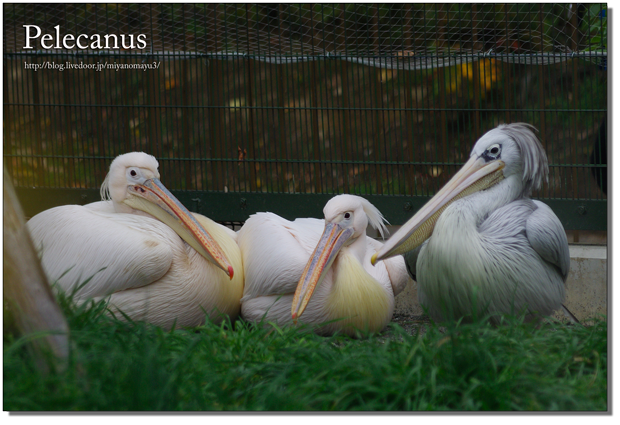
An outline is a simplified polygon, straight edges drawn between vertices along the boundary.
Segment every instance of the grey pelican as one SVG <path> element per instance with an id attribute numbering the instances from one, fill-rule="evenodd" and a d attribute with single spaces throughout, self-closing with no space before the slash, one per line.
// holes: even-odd
<path id="1" fill-rule="evenodd" d="M 254 322 L 265 321 L 285 325 L 295 321 L 318 325 L 331 322 L 315 330 L 320 334 L 329 335 L 338 331 L 351 336 L 361 336 L 366 332 L 377 332 L 383 329 L 392 318 L 394 307 L 394 296 L 403 290 L 409 280 L 404 260 L 400 257 L 385 261 L 378 267 L 371 267 L 370 257 L 381 247 L 382 243 L 366 236 L 366 229 L 369 224 L 383 234 L 385 227 L 381 213 L 366 199 L 351 195 L 337 195 L 324 206 L 325 220 L 302 218 L 292 222 L 271 213 L 259 213 L 250 217 L 238 233 L 238 241 L 242 252 L 245 278 L 244 294 L 242 300 L 241 314 L 244 319 Z"/>
<path id="2" fill-rule="evenodd" d="M 373 264 L 380 260 L 404 253 L 410 275 L 417 280 L 419 301 L 436 320 L 455 318 L 476 314 L 488 314 L 495 319 L 497 314 L 517 314 L 524 312 L 528 318 L 548 315 L 562 307 L 570 260 L 566 235 L 560 221 L 550 208 L 542 202 L 530 199 L 531 191 L 538 188 L 548 175 L 548 166 L 546 154 L 531 125 L 517 123 L 499 126 L 483 135 L 473 147 L 470 158 L 457 174 L 423 207 L 385 243 L 372 260 Z"/>
<path id="3" fill-rule="evenodd" d="M 74 292 L 77 303 L 89 299 L 108 298 L 112 310 L 120 310 L 135 320 L 143 320 L 167 328 L 178 326 L 194 326 L 204 323 L 206 314 L 217 323 L 225 314 L 234 319 L 238 315 L 243 287 L 243 269 L 235 232 L 198 214 L 192 214 L 160 183 L 157 160 L 152 156 L 139 151 L 118 156 L 113 162 L 101 188 L 103 201 L 82 206 L 74 205 L 60 206 L 39 213 L 27 223 L 36 247 L 40 250 L 43 267 L 51 282 L 56 281 L 59 287 L 69 293 Z M 76 286 L 90 278 L 82 288 Z"/>

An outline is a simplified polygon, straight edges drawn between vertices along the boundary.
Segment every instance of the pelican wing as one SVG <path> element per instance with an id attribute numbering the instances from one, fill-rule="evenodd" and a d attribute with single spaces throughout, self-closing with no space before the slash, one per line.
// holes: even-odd
<path id="1" fill-rule="evenodd" d="M 323 231 L 323 221 L 309 219 L 289 221 L 272 213 L 257 213 L 249 218 L 238 233 L 237 240 L 242 254 L 245 278 L 244 296 L 241 302 L 261 296 L 272 295 L 293 294 L 310 256 Z"/>
<path id="2" fill-rule="evenodd" d="M 325 222 L 323 219 L 309 218 L 297 218 L 292 222 L 288 222 L 289 224 L 286 228 L 308 254 L 308 262 L 309 257 L 313 252 L 324 230 Z"/>
<path id="3" fill-rule="evenodd" d="M 375 278 L 379 283 L 385 287 L 390 286 L 394 297 L 404 290 L 409 280 L 407 269 L 403 256 L 398 255 L 384 260 L 373 266 L 371 262 L 372 255 L 380 250 L 383 245 L 381 242 L 366 236 L 367 240 L 367 250 L 363 265 L 365 270 Z"/>
<path id="4" fill-rule="evenodd" d="M 537 208 L 532 213 L 527 220 L 526 225 L 526 235 L 532 247 L 542 258 L 558 267 L 565 282 L 569 271 L 570 258 L 567 240 L 565 231 L 560 221 L 551 209 L 545 204 L 539 201 L 533 201 Z"/>
<path id="5" fill-rule="evenodd" d="M 36 215 L 27 223 L 35 246 L 39 251 L 45 271 L 51 282 L 57 281 L 61 288 L 69 292 L 89 278 L 89 282 L 76 293 L 76 297 L 83 298 L 103 296 L 126 289 L 144 286 L 160 279 L 170 268 L 173 257 L 171 245 L 165 239 L 171 239 L 182 245 L 182 241 L 169 227 L 157 220 L 140 215 L 98 212 L 81 206 L 72 205 L 53 208 Z"/>
<path id="6" fill-rule="evenodd" d="M 412 250 L 407 252 L 403 255 L 406 266 L 407 271 L 409 275 L 413 280 L 417 281 L 417 261 L 419 256 L 422 249 L 426 247 L 428 240 L 425 241 L 425 242 Z"/>

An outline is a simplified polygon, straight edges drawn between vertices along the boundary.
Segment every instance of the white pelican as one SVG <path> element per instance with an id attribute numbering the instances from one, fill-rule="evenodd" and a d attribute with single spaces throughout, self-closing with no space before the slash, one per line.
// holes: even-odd
<path id="1" fill-rule="evenodd" d="M 394 296 L 401 292 L 409 281 L 404 260 L 400 257 L 382 263 L 380 267 L 371 267 L 370 258 L 383 244 L 365 235 L 368 223 L 383 235 L 385 227 L 381 213 L 366 199 L 351 195 L 337 195 L 324 206 L 325 221 L 311 218 L 297 219 L 292 222 L 271 213 L 259 213 L 250 217 L 238 233 L 238 240 L 242 254 L 246 281 L 242 301 L 241 316 L 249 321 L 258 322 L 263 319 L 283 325 L 295 321 L 313 324 L 332 322 L 316 330 L 321 334 L 332 334 L 339 331 L 352 336 L 359 335 L 357 331 L 374 332 L 382 330 L 392 318 L 394 307 Z"/>
<path id="2" fill-rule="evenodd" d="M 110 306 L 123 312 L 135 320 L 143 320 L 167 328 L 178 326 L 194 326 L 204 323 L 206 314 L 217 323 L 224 313 L 233 319 L 238 315 L 243 287 L 243 269 L 235 232 L 198 214 L 193 215 L 159 182 L 158 161 L 152 156 L 139 151 L 119 156 L 113 161 L 101 189 L 103 201 L 82 206 L 72 205 L 56 207 L 42 212 L 31 219 L 28 224 L 35 245 L 41 252 L 43 267 L 51 282 L 56 281 L 61 288 L 69 293 L 75 291 L 75 299 L 80 302 L 90 298 L 109 297 Z M 75 287 L 88 279 L 92 278 L 80 289 Z"/>
<path id="3" fill-rule="evenodd" d="M 533 189 L 538 189 L 548 174 L 548 164 L 544 149 L 534 133 L 535 128 L 527 124 L 517 123 L 498 127 L 484 134 L 474 146 L 469 160 L 455 176 L 420 210 L 388 240 L 372 260 L 373 264 L 382 259 L 404 253 L 410 273 L 417 281 L 420 302 L 435 319 L 456 318 L 473 314 L 493 314 L 526 312 L 528 318 L 539 315 L 548 315 L 562 307 L 570 259 L 566 234 L 559 220 L 547 205 L 529 198 Z"/>

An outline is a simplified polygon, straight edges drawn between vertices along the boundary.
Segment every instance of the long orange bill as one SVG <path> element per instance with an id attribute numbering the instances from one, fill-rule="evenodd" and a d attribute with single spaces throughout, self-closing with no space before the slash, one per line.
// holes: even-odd
<path id="1" fill-rule="evenodd" d="M 322 281 L 337 255 L 348 239 L 350 239 L 354 232 L 353 228 L 343 228 L 339 224 L 331 223 L 327 223 L 324 231 L 313 253 L 308 262 L 297 286 L 292 305 L 292 316 L 294 323 L 301 316 L 311 298 L 314 291 L 318 284 Z"/>
<path id="2" fill-rule="evenodd" d="M 436 222 L 443 211 L 454 201 L 474 193 L 488 188 L 496 184 L 503 179 L 503 173 L 504 161 L 496 160 L 488 163 L 482 158 L 473 156 L 463 166 L 451 180 L 384 244 L 382 248 L 372 256 L 371 261 L 373 265 L 378 261 L 413 250 L 431 236 Z"/>
<path id="3" fill-rule="evenodd" d="M 151 214 L 172 228 L 176 233 L 205 258 L 220 268 L 232 279 L 234 272 L 230 262 L 219 245 L 177 198 L 173 196 L 158 179 L 147 179 L 143 184 L 129 185 L 129 191 L 138 196 L 127 203 L 131 206 Z"/>

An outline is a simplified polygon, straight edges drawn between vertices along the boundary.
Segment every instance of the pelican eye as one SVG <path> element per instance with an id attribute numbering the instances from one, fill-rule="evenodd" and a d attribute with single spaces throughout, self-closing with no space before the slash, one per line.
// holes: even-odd
<path id="1" fill-rule="evenodd" d="M 499 144 L 495 144 L 486 149 L 482 156 L 487 160 L 487 161 L 496 159 L 500 157 L 501 151 L 501 145 Z"/>

